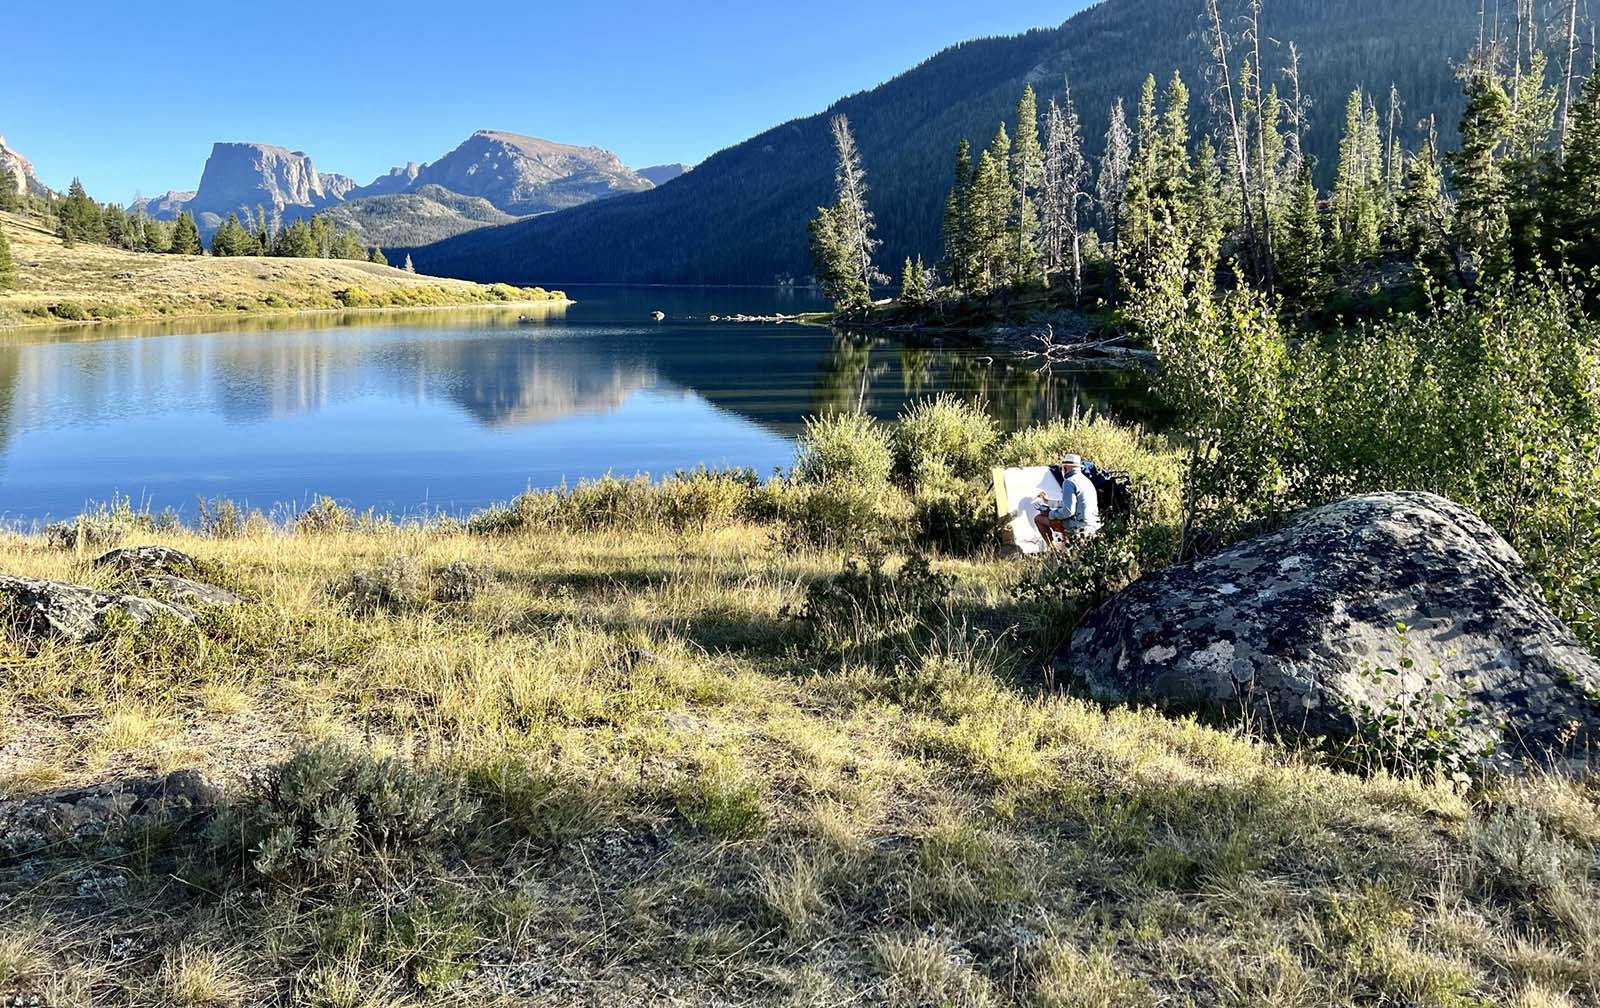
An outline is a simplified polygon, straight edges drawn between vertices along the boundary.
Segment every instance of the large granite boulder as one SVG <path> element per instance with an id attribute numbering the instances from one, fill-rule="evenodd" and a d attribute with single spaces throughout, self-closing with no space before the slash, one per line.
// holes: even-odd
<path id="1" fill-rule="evenodd" d="M 1433 673 L 1443 673 L 1438 689 L 1468 704 L 1467 742 L 1493 742 L 1501 765 L 1572 762 L 1600 751 L 1600 666 L 1550 609 L 1513 548 L 1473 513 L 1447 500 L 1425 493 L 1389 493 L 1358 497 L 1305 512 L 1281 529 L 1208 557 L 1143 578 L 1090 615 L 1072 639 L 1072 672 L 1103 702 L 1149 702 L 1186 709 L 1250 710 L 1259 723 L 1334 739 L 1348 738 L 1357 730 L 1347 698 L 1380 709 L 1390 696 L 1415 697 Z M 1403 665 L 1396 632 L 1399 624 L 1407 625 L 1405 652 L 1413 664 Z M 1394 669 L 1394 675 L 1369 675 L 1373 669 Z"/>

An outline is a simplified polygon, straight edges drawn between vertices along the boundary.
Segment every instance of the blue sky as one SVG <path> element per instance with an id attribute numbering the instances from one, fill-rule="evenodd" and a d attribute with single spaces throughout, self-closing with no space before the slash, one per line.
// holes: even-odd
<path id="1" fill-rule="evenodd" d="M 248 4 L 232 0 L 150 3 L 92 0 L 78 4 L 20 3 L 5 15 L 5 84 L 0 89 L 0 134 L 35 165 L 45 183 L 61 190 L 77 174 L 96 198 L 126 202 L 136 194 L 193 188 L 213 140 L 272 142 L 311 153 L 319 170 L 347 173 L 363 184 L 398 163 L 436 159 L 478 128 L 502 129 L 613 149 L 631 166 L 700 159 L 785 120 L 819 111 L 838 97 L 871 87 L 961 39 L 1059 25 L 1088 0 L 815 0 L 793 5 L 733 0 L 570 2 L 429 2 Z"/>

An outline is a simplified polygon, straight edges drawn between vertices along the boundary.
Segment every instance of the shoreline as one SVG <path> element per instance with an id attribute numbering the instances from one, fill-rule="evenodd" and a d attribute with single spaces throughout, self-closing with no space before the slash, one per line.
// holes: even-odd
<path id="1" fill-rule="evenodd" d="M 285 309 L 266 308 L 251 311 L 211 312 L 175 314 L 133 315 L 108 319 L 100 318 L 75 321 L 62 319 L 14 324 L 0 324 L 0 336 L 28 331 L 45 330 L 77 330 L 128 324 L 142 324 L 230 319 L 287 318 L 341 314 L 371 314 L 476 310 L 497 311 L 545 307 L 568 307 L 578 303 L 570 298 L 532 301 L 480 302 L 440 305 L 349 307 Z"/>

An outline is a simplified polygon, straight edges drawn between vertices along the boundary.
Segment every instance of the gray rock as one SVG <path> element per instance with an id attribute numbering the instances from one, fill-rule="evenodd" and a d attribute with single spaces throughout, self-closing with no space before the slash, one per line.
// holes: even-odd
<path id="1" fill-rule="evenodd" d="M 174 600 L 184 605 L 199 609 L 244 605 L 245 599 L 227 590 L 202 582 L 170 574 L 152 574 L 138 577 L 133 583 L 139 592 L 150 592 L 161 598 Z"/>
<path id="2" fill-rule="evenodd" d="M 220 791 L 197 770 L 178 770 L 163 776 L 122 780 L 100 785 L 21 800 L 0 801 L 0 848 L 18 852 L 57 838 L 102 834 L 109 828 L 139 818 L 188 819 L 213 811 L 220 800 Z"/>
<path id="3" fill-rule="evenodd" d="M 153 599 L 104 591 L 55 581 L 0 575 L 0 612 L 25 639 L 36 643 L 52 637 L 77 644 L 93 641 L 102 635 L 114 614 L 119 614 L 141 627 L 159 614 L 190 623 L 197 617 L 195 611 L 183 606 Z"/>
<path id="4" fill-rule="evenodd" d="M 108 567 L 122 573 L 149 574 L 188 574 L 198 569 L 199 564 L 193 557 L 173 548 L 155 545 L 120 548 L 106 553 L 94 560 L 94 566 L 103 568 Z"/>
<path id="5" fill-rule="evenodd" d="M 1470 703 L 1469 740 L 1497 744 L 1497 763 L 1532 765 L 1587 759 L 1600 745 L 1600 667 L 1549 607 L 1512 546 L 1469 511 L 1440 497 L 1421 493 L 1392 493 L 1353 498 L 1300 514 L 1283 529 L 1141 580 L 1088 616 L 1070 644 L 1074 672 L 1102 702 L 1146 701 L 1187 709 L 1249 709 L 1261 723 L 1334 739 L 1350 738 L 1355 729 L 1345 697 L 1380 707 L 1387 696 L 1415 692 L 1435 669 L 1444 673 L 1443 692 Z M 1410 670 L 1399 668 L 1396 625 L 1407 624 Z M 1361 673 L 1375 667 L 1400 670 L 1375 684 Z"/>

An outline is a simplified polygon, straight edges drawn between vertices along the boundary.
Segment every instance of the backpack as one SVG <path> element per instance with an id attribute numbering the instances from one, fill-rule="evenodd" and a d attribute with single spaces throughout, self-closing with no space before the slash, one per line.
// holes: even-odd
<path id="1" fill-rule="evenodd" d="M 1133 505 L 1133 485 L 1131 477 L 1126 472 L 1114 472 L 1103 469 L 1090 460 L 1085 460 L 1082 466 L 1082 473 L 1090 480 L 1096 491 L 1101 521 L 1131 518 Z M 1049 469 L 1058 482 L 1065 484 L 1064 473 L 1059 465 L 1051 465 Z"/>

